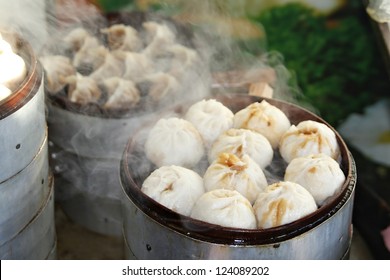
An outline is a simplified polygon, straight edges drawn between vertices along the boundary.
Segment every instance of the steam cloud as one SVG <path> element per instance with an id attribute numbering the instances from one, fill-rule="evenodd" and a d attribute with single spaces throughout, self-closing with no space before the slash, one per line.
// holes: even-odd
<path id="1" fill-rule="evenodd" d="M 119 165 L 121 154 L 128 139 L 145 123 L 158 117 L 141 113 L 139 117 L 133 116 L 129 119 L 107 119 L 81 115 L 79 120 L 76 114 L 68 112 L 64 115 L 49 114 L 48 121 L 52 134 L 58 143 L 52 143 L 52 160 L 54 164 L 54 172 L 71 181 L 75 188 L 83 192 L 90 192 L 92 195 L 120 200 Z M 193 26 L 200 33 L 202 50 L 213 72 L 217 72 L 214 78 L 218 77 L 218 72 L 237 71 L 232 73 L 233 80 L 228 79 L 229 83 L 224 84 L 227 80 L 225 74 L 211 83 L 211 88 L 221 91 L 235 91 L 246 86 L 259 77 L 270 84 L 274 90 L 274 98 L 295 102 L 296 96 L 300 94 L 300 90 L 289 85 L 291 75 L 283 63 L 283 56 L 276 52 L 270 52 L 265 49 L 264 41 L 258 40 L 264 49 L 262 55 L 257 57 L 241 52 L 232 35 L 232 15 L 211 1 L 180 1 L 181 8 L 184 16 L 177 18 Z M 80 1 L 58 1 L 62 6 L 58 7 L 51 1 L 40 0 L 34 1 L 16 0 L 12 1 L 0 0 L 0 27 L 10 29 L 20 34 L 32 44 L 37 54 L 44 55 L 61 51 L 60 39 L 72 28 L 88 21 L 92 26 L 103 19 L 96 6 L 85 4 L 80 6 Z M 279 180 L 281 164 L 277 163 L 272 165 L 266 173 L 271 182 Z M 143 163 L 145 157 L 138 157 L 134 154 L 134 161 L 138 167 L 148 170 L 151 165 Z M 189 16 L 192 14 L 205 15 L 203 24 Z M 212 28 L 206 23 L 214 18 L 223 18 Z M 68 193 L 61 199 L 71 199 L 73 193 Z M 194 87 L 193 83 L 183 86 L 184 89 Z M 238 7 L 235 16 L 242 14 L 242 10 Z M 95 179 L 103 176 L 107 177 L 103 182 Z M 57 145 L 58 150 L 53 149 L 53 145 Z M 260 33 L 265 31 L 259 26 Z M 104 152 L 111 155 L 105 157 Z M 112 129 L 105 130 L 108 126 Z"/>

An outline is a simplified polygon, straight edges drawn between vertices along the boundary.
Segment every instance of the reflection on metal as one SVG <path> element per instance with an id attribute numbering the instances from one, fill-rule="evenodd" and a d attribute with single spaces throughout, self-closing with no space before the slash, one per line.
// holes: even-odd
<path id="1" fill-rule="evenodd" d="M 4 244 L 0 246 L 0 259 L 18 259 L 41 260 L 45 259 L 51 254 L 56 238 L 54 215 L 54 194 L 53 179 L 51 175 L 50 180 L 50 192 L 43 202 L 41 207 L 32 220 L 15 236 Z"/>
<path id="2" fill-rule="evenodd" d="M 27 68 L 27 73 L 21 84 L 13 91 L 11 95 L 0 101 L 0 194 L 0 259 L 46 259 L 53 248 L 55 236 L 54 215 L 53 205 L 54 201 L 53 178 L 49 173 L 47 130 L 45 110 L 44 81 L 43 70 L 34 53 L 29 43 L 18 35 L 13 33 L 1 32 L 3 37 L 12 45 L 15 52 L 23 58 Z"/>
<path id="3" fill-rule="evenodd" d="M 34 158 L 27 167 L 12 177 L 0 184 L 0 246 L 12 238 L 30 221 L 41 207 L 47 197 L 50 190 L 48 158 L 48 153 L 47 140 L 45 139 Z"/>

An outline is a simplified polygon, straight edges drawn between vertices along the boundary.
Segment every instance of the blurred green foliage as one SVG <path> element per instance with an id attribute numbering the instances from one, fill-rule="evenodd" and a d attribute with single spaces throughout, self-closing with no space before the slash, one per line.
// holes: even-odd
<path id="1" fill-rule="evenodd" d="M 378 45 L 368 18 L 362 12 L 362 7 L 354 7 L 348 12 L 332 18 L 315 15 L 311 10 L 298 4 L 290 4 L 265 11 L 253 20 L 260 23 L 264 26 L 267 36 L 267 49 L 280 52 L 283 56 L 286 67 L 291 71 L 296 80 L 290 83 L 296 82 L 302 92 L 301 101 L 310 104 L 319 110 L 319 114 L 332 125 L 336 126 L 350 114 L 356 112 L 361 112 L 366 106 L 387 95 L 390 91 L 389 78 Z"/>
<path id="2" fill-rule="evenodd" d="M 132 8 L 136 7 L 135 6 L 134 0 L 96 0 L 97 3 L 103 11 L 108 12 Z"/>
<path id="3" fill-rule="evenodd" d="M 378 45 L 378 38 L 375 37 L 372 26 L 366 13 L 362 1 L 349 1 L 348 6 L 338 14 L 334 14 L 330 16 L 322 16 L 306 7 L 297 3 L 280 6 L 275 6 L 267 10 L 263 10 L 259 15 L 250 19 L 255 23 L 263 26 L 266 34 L 267 46 L 264 48 L 264 39 L 256 40 L 235 42 L 240 50 L 234 50 L 238 60 L 243 62 L 247 60 L 252 61 L 257 56 L 264 54 L 264 51 L 280 53 L 284 58 L 283 62 L 290 72 L 291 76 L 289 83 L 292 90 L 299 90 L 302 94 L 296 96 L 301 104 L 308 104 L 318 110 L 320 115 L 333 126 L 338 126 L 350 113 L 360 113 L 367 106 L 386 96 L 390 93 L 390 83 L 384 60 Z M 112 10 L 128 8 L 137 9 L 136 1 L 128 0 L 97 0 L 105 10 Z M 162 12 L 166 15 L 174 15 L 180 13 L 180 8 L 162 1 L 149 5 L 149 11 Z M 237 62 L 233 59 L 229 59 L 230 64 Z"/>

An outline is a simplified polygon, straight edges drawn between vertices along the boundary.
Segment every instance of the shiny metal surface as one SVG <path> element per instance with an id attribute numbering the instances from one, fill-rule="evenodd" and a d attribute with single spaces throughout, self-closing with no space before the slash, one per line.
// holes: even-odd
<path id="1" fill-rule="evenodd" d="M 46 260 L 56 260 L 57 258 L 57 242 L 56 240 L 51 250 L 46 258 Z"/>
<path id="2" fill-rule="evenodd" d="M 0 246 L 15 236 L 34 216 L 41 207 L 43 203 L 47 198 L 50 191 L 48 153 L 47 137 L 45 138 L 32 161 L 21 171 L 0 184 Z"/>
<path id="3" fill-rule="evenodd" d="M 120 164 L 119 160 L 113 159 L 85 157 L 61 150 L 51 142 L 51 153 L 53 166 L 56 176 L 55 185 L 56 199 L 67 216 L 74 222 L 81 225 L 90 230 L 95 232 L 112 236 L 121 236 L 122 224 L 122 219 L 120 201 L 121 190 L 119 179 L 119 172 Z"/>
<path id="4" fill-rule="evenodd" d="M 0 101 L 0 163 L 1 167 L 0 172 L 0 183 L 8 179 L 23 170 L 32 160 L 41 146 L 46 136 L 45 100 L 44 91 L 44 75 L 42 67 L 38 61 L 32 48 L 29 43 L 17 34 L 8 32 L 2 32 L 2 36 L 12 45 L 13 49 L 25 62 L 27 72 L 25 78 L 17 88 L 13 91 L 11 95 Z"/>
<path id="5" fill-rule="evenodd" d="M 83 179 L 88 178 L 88 174 L 81 173 L 79 178 L 83 180 L 75 182 L 68 179 L 64 176 L 56 176 L 56 195 L 60 196 L 61 198 L 57 200 L 67 217 L 74 222 L 94 232 L 106 235 L 115 236 L 121 236 L 122 224 L 122 217 L 120 199 L 107 195 L 101 194 L 99 195 L 93 192 L 86 184 L 93 184 Z M 119 187 L 119 178 L 117 179 L 118 183 L 114 184 L 111 179 L 111 184 L 104 184 L 104 182 L 107 178 L 114 177 L 118 172 L 119 168 L 119 164 L 114 166 L 110 169 L 102 170 L 95 179 L 103 178 L 103 182 L 95 182 L 107 188 L 112 188 Z M 114 167 L 118 167 L 115 171 Z M 80 168 L 79 171 L 84 169 Z"/>
<path id="6" fill-rule="evenodd" d="M 156 222 L 138 208 L 130 199 L 126 198 L 123 204 L 124 222 L 124 233 L 125 239 L 128 244 L 125 249 L 126 257 L 140 259 L 266 259 L 270 260 L 277 259 L 301 259 L 305 260 L 312 259 L 342 259 L 350 246 L 352 238 L 351 224 L 352 216 L 355 180 L 352 180 L 349 186 L 351 191 L 344 204 L 336 213 L 317 226 L 306 232 L 293 238 L 277 243 L 261 245 L 252 245 L 244 246 L 212 243 L 195 239 L 177 232 L 167 227 Z"/>
<path id="7" fill-rule="evenodd" d="M 51 175 L 50 180 L 50 192 L 42 204 L 42 206 L 38 211 L 35 216 L 17 235 L 7 242 L 0 246 L 0 259 L 16 259 L 43 260 L 49 256 L 52 251 L 56 238 L 54 215 L 54 193 L 53 178 Z"/>
<path id="8" fill-rule="evenodd" d="M 69 111 L 61 108 L 52 104 L 48 104 L 49 111 L 48 120 L 50 134 L 49 139 L 58 146 L 66 151 L 85 157 L 96 158 L 121 159 L 123 150 L 130 136 L 146 121 L 151 117 L 147 114 L 130 118 L 109 118 L 95 117 Z"/>
<path id="9" fill-rule="evenodd" d="M 120 161 L 125 145 L 132 134 L 151 118 L 150 113 L 138 117 L 117 119 L 93 117 L 68 111 L 53 105 L 49 105 L 49 115 L 48 122 L 49 126 L 50 152 L 53 170 L 55 174 L 56 194 L 56 199 L 61 205 L 65 213 L 72 221 L 98 233 L 114 236 L 121 236 L 122 232 L 121 197 L 122 193 L 119 177 Z"/>
<path id="10" fill-rule="evenodd" d="M 124 245 L 123 243 L 124 247 L 124 255 L 126 260 L 135 260 L 136 258 L 134 254 L 131 250 L 128 242 L 124 233 L 123 232 Z"/>
<path id="11" fill-rule="evenodd" d="M 44 101 L 44 97 L 43 82 L 41 81 L 41 85 L 35 94 L 36 95 L 23 106 L 13 113 L 2 119 L 0 117 L 0 152 L 1 156 L 0 160 L 1 164 L 0 177 L 0 182 L 2 182 L 24 169 L 31 161 L 35 156 L 46 136 L 46 125 Z"/>

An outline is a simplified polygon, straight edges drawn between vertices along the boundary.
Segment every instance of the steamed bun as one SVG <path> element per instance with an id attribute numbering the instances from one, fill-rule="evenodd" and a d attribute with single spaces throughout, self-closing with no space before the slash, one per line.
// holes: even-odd
<path id="1" fill-rule="evenodd" d="M 156 201 L 168 208 L 182 215 L 190 215 L 193 205 L 204 192 L 203 181 L 201 177 L 194 171 L 178 166 L 162 166 L 150 174 L 143 183 L 141 191 Z"/>
<path id="2" fill-rule="evenodd" d="M 233 154 L 223 153 L 218 156 L 218 157 L 207 169 L 203 177 L 206 191 L 209 191 L 215 189 L 225 189 L 236 190 L 245 197 L 252 203 L 254 202 L 259 192 L 261 192 L 267 185 L 267 180 L 262 170 L 253 159 L 246 155 L 244 155 L 240 158 Z"/>
<path id="3" fill-rule="evenodd" d="M 1 84 L 0 85 L 0 101 L 6 98 L 12 94 L 12 91 L 8 88 L 5 86 Z"/>
<path id="4" fill-rule="evenodd" d="M 307 120 L 299 123 L 297 126 L 293 125 L 285 133 L 281 138 L 279 150 L 281 155 L 288 164 L 292 159 L 313 154 L 323 153 L 338 161 L 340 156 L 340 149 L 334 132 L 327 125 L 315 121 Z"/>
<path id="5" fill-rule="evenodd" d="M 198 199 L 193 208 L 191 214 L 191 218 L 197 219 L 209 223 L 227 227 L 247 229 L 256 229 L 256 220 L 252 206 L 246 198 L 236 191 L 224 189 L 217 189 L 205 193 Z"/>
<path id="6" fill-rule="evenodd" d="M 11 51 L 4 51 L 0 49 L 0 84 L 2 84 L 6 87 L 13 91 L 21 84 L 27 73 L 26 65 L 22 57 L 15 53 Z"/>
<path id="7" fill-rule="evenodd" d="M 246 129 L 253 130 L 265 136 L 275 150 L 278 146 L 281 136 L 290 128 L 291 124 L 285 113 L 275 106 L 271 105 L 267 101 L 263 100 L 262 102 L 256 102 L 251 104 L 245 108 L 237 112 L 234 117 L 234 121 L 233 128 L 242 128 Z"/>
<path id="8" fill-rule="evenodd" d="M 145 145 L 145 153 L 147 158 L 158 167 L 166 165 L 177 165 L 189 168 L 194 167 L 204 155 L 204 144 L 201 136 L 195 127 L 188 121 L 180 118 L 172 117 L 173 118 L 160 119 L 152 128 L 147 137 Z"/>
<path id="9" fill-rule="evenodd" d="M 47 93 L 53 94 L 58 92 L 62 90 L 67 84 L 67 77 L 76 75 L 76 70 L 71 61 L 68 57 L 57 55 L 47 55 L 49 56 L 44 56 L 39 59 L 45 71 L 45 81 L 46 79 L 45 89 L 49 92 Z"/>
<path id="10" fill-rule="evenodd" d="M 318 206 L 324 204 L 325 200 L 336 193 L 340 190 L 346 178 L 338 163 L 330 157 L 324 154 L 317 154 L 293 159 L 287 167 L 285 173 L 284 180 L 294 182 L 306 188 L 313 196 Z"/>
<path id="11" fill-rule="evenodd" d="M 188 110 L 184 118 L 192 123 L 193 123 L 200 133 L 205 143 L 206 147 L 209 147 L 216 139 L 221 133 L 227 130 L 232 127 L 233 123 L 233 119 L 234 115 L 231 110 L 218 101 L 214 99 L 200 101 L 192 105 Z"/>
<path id="12" fill-rule="evenodd" d="M 283 182 L 279 182 L 268 186 L 265 191 L 259 194 L 253 207 L 256 215 L 257 223 L 259 229 L 265 229 L 283 225 L 293 222 L 317 210 L 317 206 L 313 197 L 304 187 L 292 182 L 285 181 Z"/>
<path id="13" fill-rule="evenodd" d="M 220 153 L 231 153 L 236 155 L 240 157 L 246 154 L 250 156 L 262 169 L 269 165 L 272 161 L 274 152 L 271 145 L 267 139 L 262 135 L 256 132 L 250 130 L 244 129 L 239 129 L 231 128 L 220 135 L 213 144 L 210 149 L 208 153 L 208 159 L 210 163 L 214 161 Z"/>

